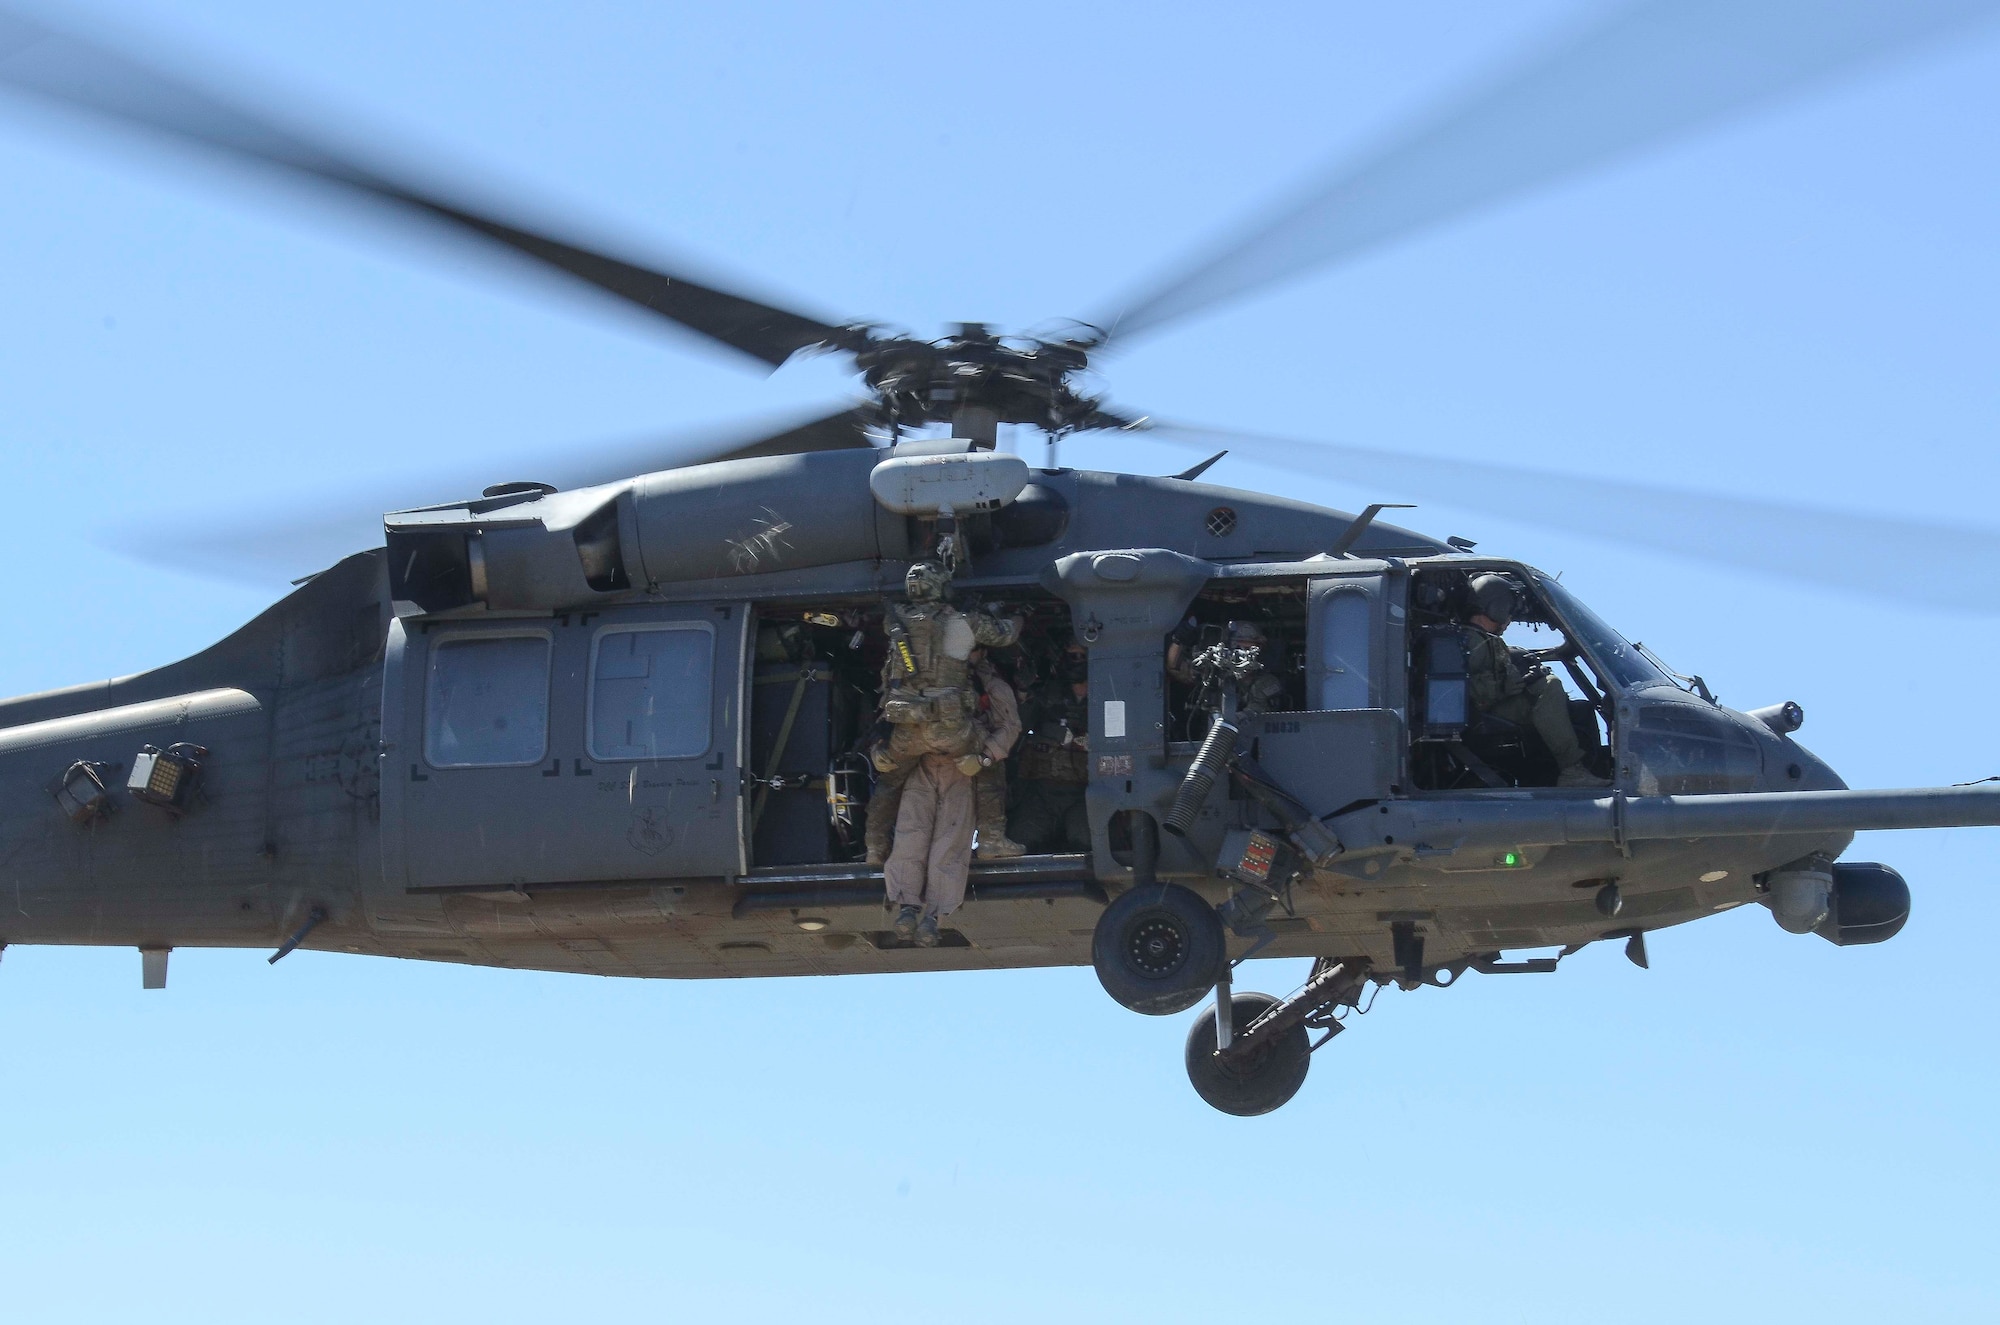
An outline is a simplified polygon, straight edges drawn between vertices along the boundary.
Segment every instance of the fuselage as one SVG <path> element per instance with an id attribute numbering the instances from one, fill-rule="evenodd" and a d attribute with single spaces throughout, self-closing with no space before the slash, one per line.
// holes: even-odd
<path id="1" fill-rule="evenodd" d="M 1194 753 L 1163 658 L 1166 634 L 1194 612 L 1267 611 L 1290 632 L 1296 705 L 1244 720 L 1245 749 L 1317 817 L 1378 804 L 1590 802 L 1605 793 L 1519 786 L 1423 787 L 1413 585 L 1489 563 L 1407 530 L 1372 523 L 1337 557 L 1355 517 L 1301 503 L 1181 480 L 1040 470 L 1018 503 L 967 525 L 973 559 L 957 590 L 1001 602 L 1023 600 L 1089 646 L 1092 850 L 983 865 L 946 946 L 924 951 L 884 941 L 879 873 L 839 853 L 771 847 L 756 780 L 770 776 L 768 694 L 788 698 L 798 666 L 763 657 L 771 623 L 839 618 L 822 651 L 863 648 L 858 620 L 898 588 L 924 530 L 869 500 L 867 453 L 834 452 L 700 466 L 585 491 L 474 503 L 390 519 L 388 546 L 342 560 L 213 648 L 154 672 L 0 703 L 0 844 L 11 894 L 0 943 L 275 947 L 306 928 L 306 948 L 623 976 L 695 977 L 1084 964 L 1101 906 L 1131 879 L 1130 814 L 1161 814 Z M 1424 935 L 1427 964 L 1446 970 L 1511 949 L 1575 943 L 1683 922 L 1762 898 L 1764 876 L 1792 861 L 1839 856 L 1849 834 L 1823 830 L 1700 839 L 1520 844 L 1519 850 L 1362 841 L 1299 878 L 1261 953 L 1398 961 L 1396 925 Z M 1595 655 L 1596 622 L 1564 622 L 1598 694 L 1605 759 L 1621 795 L 1794 792 L 1842 785 L 1787 733 Z M 605 659 L 637 638 L 700 657 L 700 686 L 678 692 L 685 746 L 631 751 L 606 732 L 620 691 Z M 1234 886 L 1216 872 L 1228 833 L 1257 828 L 1255 802 L 1219 793 L 1157 869 L 1219 901 Z M 199 746 L 197 790 L 177 809 L 134 798 L 125 781 L 143 747 Z M 505 731 L 468 744 L 439 706 L 481 684 Z M 76 822 L 51 788 L 81 762 L 108 784 L 107 812 Z M 1617 882 L 1622 905 L 1609 916 L 1596 899 L 1605 881 Z"/>

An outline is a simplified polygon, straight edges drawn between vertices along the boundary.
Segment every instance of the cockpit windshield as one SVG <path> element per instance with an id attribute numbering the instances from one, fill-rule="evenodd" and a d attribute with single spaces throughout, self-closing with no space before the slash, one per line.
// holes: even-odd
<path id="1" fill-rule="evenodd" d="M 1537 587 L 1559 614 L 1574 637 L 1608 675 L 1625 688 L 1632 689 L 1661 685 L 1675 685 L 1674 680 L 1552 578 L 1536 572 L 1534 577 Z"/>

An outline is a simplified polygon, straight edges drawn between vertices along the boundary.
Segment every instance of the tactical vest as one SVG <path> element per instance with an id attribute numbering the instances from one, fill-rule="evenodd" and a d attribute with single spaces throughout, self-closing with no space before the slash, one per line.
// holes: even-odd
<path id="1" fill-rule="evenodd" d="M 973 701 L 968 659 L 977 641 L 972 624 L 948 604 L 890 603 L 891 620 L 885 623 L 892 642 L 882 675 L 884 717 L 892 723 L 951 722 L 970 715 Z"/>

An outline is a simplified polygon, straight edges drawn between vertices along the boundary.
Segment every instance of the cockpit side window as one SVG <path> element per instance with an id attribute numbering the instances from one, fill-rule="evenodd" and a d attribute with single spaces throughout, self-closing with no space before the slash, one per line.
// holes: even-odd
<path id="1" fill-rule="evenodd" d="M 1607 734 L 1615 711 L 1604 692 L 1608 674 L 1599 668 L 1565 612 L 1556 612 L 1545 581 L 1513 566 L 1454 566 L 1419 569 L 1413 577 L 1408 601 L 1410 777 L 1420 790 L 1609 785 L 1611 757 Z"/>

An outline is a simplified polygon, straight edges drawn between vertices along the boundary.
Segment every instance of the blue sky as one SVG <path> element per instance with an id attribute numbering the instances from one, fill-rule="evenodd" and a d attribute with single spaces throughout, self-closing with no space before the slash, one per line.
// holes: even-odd
<path id="1" fill-rule="evenodd" d="M 0 1269 L 9 1320 L 537 1320 L 573 1315 L 1123 1320 L 1411 1312 L 1511 1320 L 1992 1320 L 1993 1136 L 1993 830 L 1864 837 L 1849 856 L 1896 864 L 1917 891 L 1914 918 L 1894 943 L 1851 951 L 1783 934 L 1755 907 L 1654 937 L 1651 972 L 1589 949 L 1552 977 L 1474 978 L 1449 991 L 1393 992 L 1322 1057 L 1297 1101 L 1267 1120 L 1225 1120 L 1192 1096 L 1179 1063 L 1186 1018 L 1140 1019 L 1109 1004 L 1087 970 L 673 985 L 258 952 L 177 952 L 166 993 L 141 993 L 132 952 L 9 948 L 0 969 Z M 1020 326 L 1084 313 L 1292 183 L 1588 11 L 1574 4 L 826 6 L 98 0 L 73 14 L 187 69 L 242 67 L 272 99 L 633 250 L 696 263 L 836 316 Z M 1113 399 L 1178 419 L 1992 528 L 2000 346 L 2000 39 L 1991 32 L 1433 232 L 1147 341 L 1105 367 Z M 13 490 L 0 586 L 13 610 L 0 691 L 18 693 L 151 667 L 201 648 L 276 597 L 284 577 L 221 583 L 104 550 L 267 511 L 350 507 L 361 539 L 380 504 L 433 501 L 583 450 L 821 402 L 846 386 L 827 361 L 757 378 L 586 293 L 227 168 L 10 105 L 0 108 L 0 437 Z M 2000 648 L 2000 598 L 1974 594 L 1957 610 L 1860 597 L 1551 533 L 1514 492 L 1487 510 L 1424 506 L 1408 522 L 1533 561 L 1735 706 L 1801 701 L 1807 742 L 1857 786 L 1934 785 L 2000 773 L 1989 673 Z M 1210 477 L 1349 507 L 1412 495 L 1230 460 Z M 1124 437 L 1070 444 L 1071 463 L 1167 473 L 1184 452 Z M 1283 993 L 1303 972 L 1280 962 L 1243 983 Z"/>

